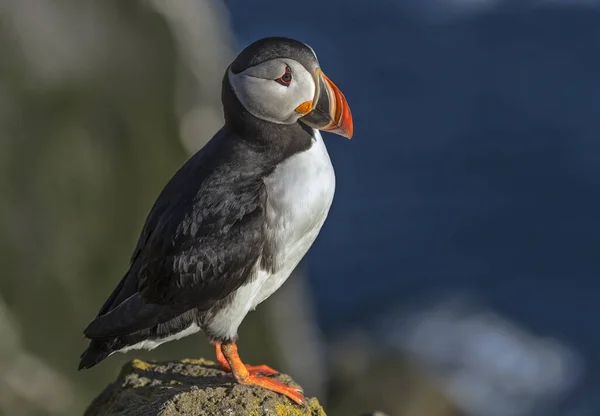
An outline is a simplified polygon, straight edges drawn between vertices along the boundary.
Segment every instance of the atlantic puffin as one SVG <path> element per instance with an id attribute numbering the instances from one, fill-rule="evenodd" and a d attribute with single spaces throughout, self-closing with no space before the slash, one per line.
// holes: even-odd
<path id="1" fill-rule="evenodd" d="M 81 356 L 79 370 L 92 367 L 112 354 L 137 349 L 152 349 L 163 343 L 203 331 L 214 346 L 220 368 L 232 373 L 238 383 L 260 386 L 282 394 L 299 404 L 305 403 L 303 393 L 270 377 L 278 372 L 265 365 L 253 366 L 242 364 L 236 345 L 238 328 L 245 316 L 278 289 L 286 280 L 315 240 L 328 214 L 334 196 L 335 174 L 320 130 L 351 138 L 353 133 L 353 122 L 349 106 L 343 94 L 321 69 L 313 48 L 299 41 L 281 37 L 270 37 L 256 41 L 244 49 L 226 70 L 222 84 L 222 100 L 225 123 L 212 139 L 177 171 L 161 192 L 149 213 L 130 261 L 129 269 L 84 332 L 90 344 Z"/>

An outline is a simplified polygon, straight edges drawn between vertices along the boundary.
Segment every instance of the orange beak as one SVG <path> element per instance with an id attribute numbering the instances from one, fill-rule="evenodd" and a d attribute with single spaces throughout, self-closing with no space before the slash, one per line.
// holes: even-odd
<path id="1" fill-rule="evenodd" d="M 353 136 L 353 124 L 351 112 L 348 104 L 343 94 L 335 84 L 317 67 L 315 75 L 315 83 L 317 86 L 313 103 L 312 110 L 299 120 L 311 127 L 343 136 L 349 139 Z"/>

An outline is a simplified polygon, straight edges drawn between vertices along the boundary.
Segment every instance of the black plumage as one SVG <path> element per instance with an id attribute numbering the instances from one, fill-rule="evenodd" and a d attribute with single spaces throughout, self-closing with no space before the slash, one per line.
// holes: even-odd
<path id="1" fill-rule="evenodd" d="M 308 69 L 314 69 L 316 66 L 316 61 L 314 53 L 307 45 L 293 39 L 278 37 L 272 37 L 259 40 L 250 45 L 239 54 L 230 66 L 232 72 L 236 74 L 241 72 L 250 67 L 278 57 L 292 57 Z"/>
<path id="2" fill-rule="evenodd" d="M 79 368 L 90 368 L 114 352 L 148 339 L 164 338 L 196 323 L 203 328 L 204 311 L 227 304 L 227 298 L 249 278 L 251 270 L 260 258 L 262 267 L 267 270 L 278 267 L 270 262 L 270 251 L 277 249 L 276 242 L 270 241 L 266 232 L 265 208 L 267 195 L 263 180 L 283 161 L 298 152 L 309 149 L 313 139 L 311 129 L 300 123 L 286 125 L 270 123 L 253 116 L 243 107 L 233 92 L 226 74 L 223 83 L 223 103 L 226 125 L 175 174 L 160 194 L 148 216 L 131 259 L 130 268 L 83 334 L 91 340 L 89 348 L 82 355 Z M 232 63 L 232 70 L 240 71 L 261 61 L 293 53 L 301 60 L 315 59 L 307 46 L 295 40 L 258 41 L 247 55 L 243 53 Z"/>

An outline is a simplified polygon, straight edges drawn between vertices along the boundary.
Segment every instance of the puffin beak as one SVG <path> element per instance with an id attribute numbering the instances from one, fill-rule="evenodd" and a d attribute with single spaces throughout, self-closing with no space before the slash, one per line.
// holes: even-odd
<path id="1" fill-rule="evenodd" d="M 352 117 L 349 106 L 343 94 L 331 80 L 324 74 L 320 68 L 316 68 L 315 79 L 316 88 L 315 97 L 311 106 L 311 111 L 301 118 L 299 120 L 311 127 L 343 136 L 349 139 L 353 136 L 353 124 Z"/>

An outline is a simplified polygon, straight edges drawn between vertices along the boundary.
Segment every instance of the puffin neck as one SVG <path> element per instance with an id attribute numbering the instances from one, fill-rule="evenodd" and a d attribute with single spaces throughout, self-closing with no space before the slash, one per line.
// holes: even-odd
<path id="1" fill-rule="evenodd" d="M 314 138 L 312 129 L 299 122 L 291 124 L 278 124 L 257 118 L 246 110 L 233 91 L 226 72 L 223 80 L 222 91 L 222 98 L 225 122 L 226 127 L 258 152 L 267 153 L 282 161 L 299 152 L 307 150 L 311 147 Z"/>

